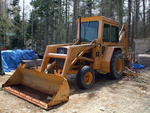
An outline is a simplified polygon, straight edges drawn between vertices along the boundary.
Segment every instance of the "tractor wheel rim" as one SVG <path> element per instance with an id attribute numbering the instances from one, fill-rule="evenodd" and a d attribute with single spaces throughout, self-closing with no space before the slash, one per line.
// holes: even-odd
<path id="1" fill-rule="evenodd" d="M 116 65 L 117 71 L 118 73 L 122 72 L 123 67 L 123 63 L 121 58 L 118 58 L 117 61 L 117 67 Z"/>
<path id="2" fill-rule="evenodd" d="M 87 72 L 84 77 L 84 82 L 87 84 L 91 84 L 92 80 L 93 80 L 93 76 L 91 72 Z"/>

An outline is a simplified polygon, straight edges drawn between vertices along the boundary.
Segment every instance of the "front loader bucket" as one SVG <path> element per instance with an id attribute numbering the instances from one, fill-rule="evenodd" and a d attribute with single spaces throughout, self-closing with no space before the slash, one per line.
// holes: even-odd
<path id="1" fill-rule="evenodd" d="M 18 67 L 13 75 L 8 79 L 6 83 L 2 85 L 2 87 L 4 90 L 17 96 L 32 103 L 41 107 L 45 109 L 47 109 L 52 106 L 68 101 L 69 97 L 69 86 L 67 80 L 63 77 L 56 75 L 51 74 L 47 74 L 26 69 L 19 67 Z"/>

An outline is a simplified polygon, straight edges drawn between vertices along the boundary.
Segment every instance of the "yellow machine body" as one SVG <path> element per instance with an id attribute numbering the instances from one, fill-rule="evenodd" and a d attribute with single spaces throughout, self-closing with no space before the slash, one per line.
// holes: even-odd
<path id="1" fill-rule="evenodd" d="M 33 70 L 26 69 L 21 66 L 17 68 L 15 73 L 10 77 L 6 83 L 2 86 L 4 90 L 9 92 L 41 107 L 47 109 L 51 106 L 59 104 L 68 101 L 69 97 L 69 90 L 70 92 L 69 86 L 67 80 L 67 76 L 71 74 L 77 74 L 80 68 L 81 69 L 83 66 L 87 65 L 91 67 L 92 69 L 104 74 L 110 73 L 110 64 L 112 57 L 113 53 L 118 50 L 125 56 L 126 66 L 130 60 L 128 49 L 128 40 L 127 29 L 123 24 L 122 28 L 119 33 L 119 41 L 117 42 L 104 42 L 103 40 L 104 24 L 109 24 L 111 28 L 111 26 L 120 27 L 119 23 L 107 18 L 101 16 L 97 16 L 95 17 L 90 17 L 78 19 L 78 26 L 77 39 L 75 43 L 66 44 L 48 45 L 45 52 L 43 60 L 41 66 L 37 68 L 39 69 Z M 98 38 L 90 42 L 81 42 L 80 39 L 80 23 L 85 22 L 90 22 L 92 21 L 96 21 L 99 23 L 98 30 Z M 121 64 L 121 62 L 120 64 L 118 60 L 118 70 Z M 92 78 L 91 75 L 90 78 Z"/>

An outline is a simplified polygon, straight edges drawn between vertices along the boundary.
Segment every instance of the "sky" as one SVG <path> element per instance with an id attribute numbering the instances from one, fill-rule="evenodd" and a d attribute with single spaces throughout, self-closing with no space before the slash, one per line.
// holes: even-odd
<path id="1" fill-rule="evenodd" d="M 25 5 L 24 3 L 25 9 L 25 18 L 28 19 L 29 19 L 29 15 L 32 9 L 32 6 L 30 4 L 31 0 L 24 0 L 25 2 L 24 1 Z M 19 4 L 21 8 L 21 13 L 22 15 L 23 7 L 23 0 L 20 0 L 20 3 Z"/>

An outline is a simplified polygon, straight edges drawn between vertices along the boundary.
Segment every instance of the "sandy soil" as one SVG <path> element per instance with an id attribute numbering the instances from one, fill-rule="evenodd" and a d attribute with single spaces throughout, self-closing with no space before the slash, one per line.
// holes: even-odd
<path id="1" fill-rule="evenodd" d="M 92 89 L 86 90 L 79 90 L 76 85 L 75 83 L 74 76 L 70 78 L 69 82 L 71 86 L 71 93 L 69 101 L 67 103 L 57 106 L 56 106 L 52 109 L 47 111 L 40 108 L 19 98 L 1 90 L 0 91 L 0 113 L 150 113 L 150 68 L 148 68 L 144 70 L 140 70 L 141 76 L 131 77 L 126 76 L 124 77 L 120 80 L 109 80 L 104 78 L 98 79 L 96 83 Z M 0 76 L 0 87 L 9 77 L 8 75 L 4 76 Z"/>

